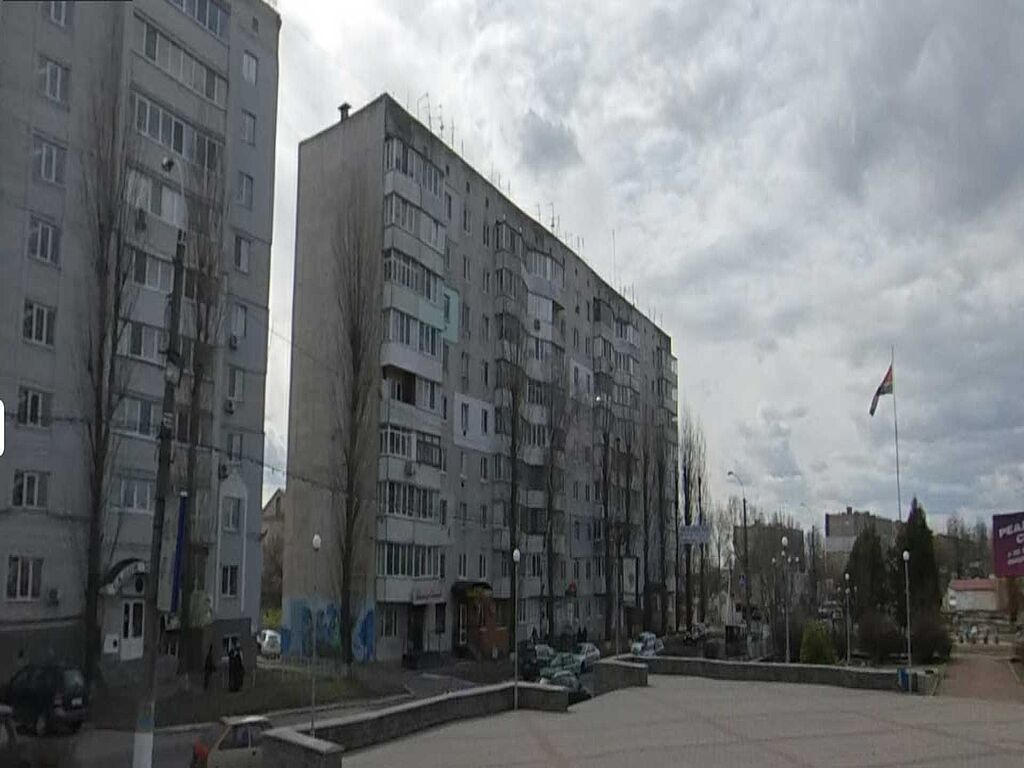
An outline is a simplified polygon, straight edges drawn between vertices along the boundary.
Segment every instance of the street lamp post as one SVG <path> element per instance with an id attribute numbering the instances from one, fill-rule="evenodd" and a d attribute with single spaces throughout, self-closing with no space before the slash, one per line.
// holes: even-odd
<path id="1" fill-rule="evenodd" d="M 784 582 L 784 611 L 786 651 L 786 663 L 790 662 L 790 638 L 789 615 L 789 563 L 787 555 L 788 541 L 788 537 L 783 536 L 781 541 L 782 545 L 782 562 Z"/>
<path id="2" fill-rule="evenodd" d="M 909 675 L 912 662 L 911 643 L 911 610 L 910 599 L 909 568 L 910 554 L 908 550 L 904 550 L 902 556 L 904 564 L 905 578 L 906 606 L 907 624 L 906 628 L 907 650 L 908 693 L 911 689 Z"/>
<path id="3" fill-rule="evenodd" d="M 844 576 L 846 584 L 845 591 L 845 602 L 846 644 L 846 662 L 849 667 L 851 658 L 851 648 L 850 631 L 851 627 L 850 604 L 850 585 L 849 587 L 850 577 L 849 572 L 845 572 Z"/>
<path id="4" fill-rule="evenodd" d="M 513 699 L 514 697 L 513 710 L 518 710 L 518 647 L 514 649 L 514 661 L 513 666 L 514 678 Z M 515 547 L 512 553 L 512 578 L 514 583 L 516 583 L 518 565 L 520 561 L 521 555 L 519 548 Z M 518 617 L 518 607 L 514 602 L 512 607 L 513 621 L 513 627 L 517 627 Z"/>
<path id="5" fill-rule="evenodd" d="M 311 671 L 311 704 L 310 708 L 311 736 L 315 736 L 316 681 L 317 651 L 317 628 L 316 613 L 317 591 L 317 567 L 318 553 L 321 547 L 322 541 L 320 534 L 316 533 L 312 538 L 313 558 L 313 600 L 314 604 L 311 613 L 312 660 Z"/>

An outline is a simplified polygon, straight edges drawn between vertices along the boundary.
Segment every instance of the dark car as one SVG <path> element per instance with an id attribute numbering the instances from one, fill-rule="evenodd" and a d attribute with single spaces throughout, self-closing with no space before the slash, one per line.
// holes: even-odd
<path id="1" fill-rule="evenodd" d="M 522 679 L 529 681 L 536 681 L 540 676 L 540 671 L 555 655 L 554 649 L 547 645 L 522 642 L 519 646 L 518 662 L 519 668 L 519 674 Z"/>
<path id="2" fill-rule="evenodd" d="M 44 665 L 29 665 L 18 671 L 3 689 L 0 700 L 12 708 L 15 721 L 32 728 L 40 737 L 63 726 L 74 733 L 80 728 L 86 716 L 88 700 L 84 677 L 79 669 L 54 664 Z"/>
<path id="3" fill-rule="evenodd" d="M 0 766 L 15 768 L 30 768 L 30 763 L 25 750 L 25 745 L 18 741 L 12 709 L 5 705 L 0 705 Z"/>
<path id="4" fill-rule="evenodd" d="M 565 689 L 568 691 L 568 703 L 571 705 L 589 699 L 591 695 L 582 684 L 577 674 L 567 670 L 562 670 L 553 673 L 550 677 L 540 679 L 541 683 Z"/>

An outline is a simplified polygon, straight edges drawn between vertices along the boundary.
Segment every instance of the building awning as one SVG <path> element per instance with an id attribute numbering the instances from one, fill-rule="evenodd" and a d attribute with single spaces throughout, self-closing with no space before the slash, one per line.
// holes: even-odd
<path id="1" fill-rule="evenodd" d="M 101 585 L 101 593 L 108 595 L 117 595 L 129 580 L 143 576 L 148 573 L 148 563 L 138 558 L 128 558 L 115 563 L 107 573 Z"/>
<path id="2" fill-rule="evenodd" d="M 451 590 L 456 597 L 475 598 L 490 596 L 493 590 L 490 584 L 485 581 L 460 580 L 453 583 Z"/>

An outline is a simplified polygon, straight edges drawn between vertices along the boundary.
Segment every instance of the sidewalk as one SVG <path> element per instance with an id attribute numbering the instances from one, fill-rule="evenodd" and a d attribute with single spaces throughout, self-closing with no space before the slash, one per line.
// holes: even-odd
<path id="1" fill-rule="evenodd" d="M 1024 703 L 1024 686 L 1019 683 L 1010 662 L 1011 646 L 1005 646 L 1005 654 L 1000 656 L 989 653 L 959 653 L 955 652 L 946 668 L 946 675 L 939 688 L 938 695 L 942 697 L 955 697 Z"/>

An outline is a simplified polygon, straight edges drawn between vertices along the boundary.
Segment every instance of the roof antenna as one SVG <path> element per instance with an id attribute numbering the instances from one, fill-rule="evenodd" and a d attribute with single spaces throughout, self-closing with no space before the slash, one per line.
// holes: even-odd
<path id="1" fill-rule="evenodd" d="M 443 110 L 443 104 L 439 103 L 439 122 L 440 120 L 439 128 L 439 132 L 443 140 L 444 133 Z"/>
<path id="2" fill-rule="evenodd" d="M 555 221 L 554 206 L 553 202 L 549 202 L 548 204 L 551 209 L 551 216 L 550 229 L 554 231 L 555 225 Z"/>
<path id="3" fill-rule="evenodd" d="M 616 284 L 617 279 L 616 258 L 616 244 L 615 231 L 613 227 L 612 232 L 613 258 L 613 285 Z"/>
<path id="4" fill-rule="evenodd" d="M 428 123 L 428 128 L 429 130 L 430 118 L 430 111 L 429 92 L 422 94 L 417 101 L 417 112 L 416 117 L 418 121 L 420 118 L 420 105 L 425 99 L 427 103 Z"/>

